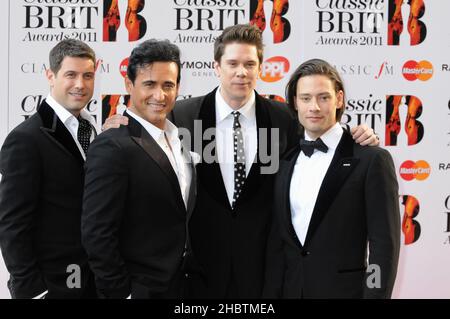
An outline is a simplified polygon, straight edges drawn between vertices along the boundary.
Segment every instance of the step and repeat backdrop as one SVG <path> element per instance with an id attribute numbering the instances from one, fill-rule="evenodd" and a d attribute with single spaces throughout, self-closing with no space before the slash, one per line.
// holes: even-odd
<path id="1" fill-rule="evenodd" d="M 264 60 L 258 84 L 258 92 L 270 98 L 284 100 L 284 88 L 292 71 L 304 60 L 315 57 L 326 59 L 339 70 L 347 86 L 347 107 L 341 123 L 351 127 L 361 123 L 371 126 L 380 137 L 381 143 L 394 157 L 400 189 L 399 200 L 402 224 L 402 243 L 400 261 L 394 293 L 394 298 L 450 298 L 450 130 L 450 1 L 434 0 L 146 0 L 10 0 L 0 3 L 0 22 L 1 58 L 4 66 L 0 76 L 0 146 L 9 131 L 32 115 L 48 93 L 45 71 L 48 67 L 48 51 L 59 41 L 66 38 L 74 38 L 87 42 L 97 53 L 96 86 L 94 95 L 86 109 L 96 118 L 98 130 L 109 115 L 123 111 L 129 103 L 124 84 L 128 58 L 133 46 L 149 38 L 165 38 L 178 45 L 182 52 L 182 77 L 179 100 L 205 94 L 218 85 L 213 66 L 213 42 L 226 26 L 251 22 L 262 30 L 265 44 Z M 6 285 L 8 273 L 0 260 L 0 298 L 10 298 Z"/>

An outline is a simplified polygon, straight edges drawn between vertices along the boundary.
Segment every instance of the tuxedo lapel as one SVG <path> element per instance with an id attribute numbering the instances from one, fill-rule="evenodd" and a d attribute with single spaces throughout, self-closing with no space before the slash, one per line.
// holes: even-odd
<path id="1" fill-rule="evenodd" d="M 63 151 L 69 154 L 75 158 L 82 165 L 84 165 L 84 160 L 71 134 L 65 126 L 58 117 L 52 108 L 44 100 L 39 107 L 37 111 L 40 116 L 42 120 L 43 125 L 41 129 L 47 137 L 51 140 Z"/>
<path id="2" fill-rule="evenodd" d="M 188 222 L 190 218 L 194 209 L 196 200 L 197 192 L 197 177 L 196 168 L 194 162 L 194 160 L 189 152 L 187 147 L 182 145 L 182 152 L 183 156 L 187 162 L 187 166 L 188 166 L 191 172 L 191 183 L 190 185 L 187 206 L 187 220 Z M 183 151 L 186 150 L 188 151 Z M 183 141 L 182 144 L 183 145 Z"/>
<path id="3" fill-rule="evenodd" d="M 161 148 L 157 143 L 145 129 L 145 128 L 132 117 L 125 113 L 124 115 L 129 118 L 129 122 L 128 127 L 131 137 L 147 154 L 160 168 L 164 172 L 172 186 L 176 195 L 176 199 L 178 204 L 182 206 L 185 212 L 185 205 L 182 196 L 177 176 L 171 165 L 169 160 L 164 152 Z"/>
<path id="4" fill-rule="evenodd" d="M 213 163 L 206 163 L 202 153 L 202 162 L 196 166 L 200 183 L 207 182 L 206 188 L 215 199 L 225 207 L 231 209 L 230 203 L 229 203 L 218 160 L 215 136 L 210 140 L 206 140 L 202 137 L 202 151 L 205 153 L 205 146 L 210 151 L 213 142 L 213 154 L 211 154 L 213 158 Z M 203 137 L 206 130 L 216 127 L 216 118 L 215 111 L 216 107 L 215 102 L 215 96 L 217 89 L 206 95 L 200 110 L 199 118 L 202 122 L 202 135 Z M 208 150 L 206 153 L 209 154 Z"/>
<path id="5" fill-rule="evenodd" d="M 281 205 L 281 211 L 283 219 L 284 224 L 289 233 L 289 238 L 293 239 L 298 246 L 303 247 L 297 236 L 294 227 L 292 223 L 292 214 L 290 206 L 290 186 L 293 173 L 297 159 L 300 153 L 300 148 L 301 147 L 297 146 L 287 155 L 285 160 L 282 160 L 280 164 L 280 174 L 279 178 L 282 183 L 280 189 L 276 189 L 275 192 L 277 192 L 279 197 L 282 198 Z"/>
<path id="6" fill-rule="evenodd" d="M 271 150 L 271 122 L 267 104 L 268 103 L 255 92 L 255 112 L 257 128 L 257 149 L 255 161 L 253 163 L 246 179 L 242 191 L 242 195 L 237 200 L 237 204 L 241 201 L 245 201 L 250 196 L 257 191 L 259 187 L 263 184 L 268 174 L 261 174 L 261 170 L 262 166 L 260 153 L 263 152 L 270 158 Z M 261 128 L 266 130 L 263 137 L 260 134 Z M 262 145 L 266 149 L 260 149 Z M 262 144 L 263 140 L 267 143 Z"/>
<path id="7" fill-rule="evenodd" d="M 359 159 L 353 157 L 353 148 L 354 142 L 350 134 L 344 130 L 341 140 L 337 147 L 333 158 L 322 183 L 318 194 L 305 241 L 305 246 L 308 244 L 323 219 L 326 215 L 331 205 L 345 181 L 349 175 L 359 162 Z"/>

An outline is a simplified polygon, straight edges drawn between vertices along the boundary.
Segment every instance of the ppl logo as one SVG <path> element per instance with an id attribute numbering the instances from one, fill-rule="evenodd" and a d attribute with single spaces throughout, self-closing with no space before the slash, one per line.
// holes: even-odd
<path id="1" fill-rule="evenodd" d="M 425 0 L 389 0 L 388 21 L 388 45 L 409 45 L 413 46 L 421 43 L 425 40 L 427 32 L 427 28 L 422 19 L 425 13 Z"/>
<path id="2" fill-rule="evenodd" d="M 407 245 L 411 244 L 415 242 L 419 239 L 421 232 L 421 227 L 419 222 L 414 219 L 419 215 L 420 209 L 420 205 L 418 200 L 416 197 L 409 195 L 400 195 L 401 205 L 404 207 L 404 211 L 402 221 L 402 231 L 404 235 L 404 244 Z"/>
<path id="3" fill-rule="evenodd" d="M 260 77 L 262 81 L 269 82 L 275 82 L 281 80 L 285 75 L 289 71 L 290 65 L 289 61 L 284 57 L 280 56 L 275 56 L 268 59 L 262 64 L 261 68 Z"/>
<path id="4" fill-rule="evenodd" d="M 103 41 L 108 42 L 113 42 L 117 41 L 119 29 L 124 27 L 121 23 L 122 17 L 126 28 L 125 33 L 128 33 L 128 41 L 136 41 L 144 37 L 147 30 L 147 23 L 145 18 L 139 14 L 144 8 L 145 4 L 145 0 L 128 0 L 128 3 L 124 0 L 103 0 Z"/>
<path id="5" fill-rule="evenodd" d="M 265 16 L 271 12 L 270 18 L 270 28 L 273 33 L 273 43 L 280 43 L 286 41 L 290 35 L 291 27 L 289 21 L 284 17 L 287 13 L 289 8 L 289 0 L 250 0 L 250 24 L 255 25 L 263 32 L 267 32 L 266 27 L 266 23 L 269 19 Z"/>
<path id="6" fill-rule="evenodd" d="M 401 177 L 406 181 L 410 181 L 414 179 L 421 181 L 427 179 L 429 176 L 431 172 L 431 168 L 427 161 L 421 160 L 415 162 L 410 160 L 407 160 L 401 164 L 399 172 Z"/>
<path id="7" fill-rule="evenodd" d="M 386 116 L 385 139 L 385 146 L 404 145 L 414 145 L 419 143 L 422 139 L 424 135 L 424 125 L 417 119 L 421 116 L 423 109 L 422 103 L 420 99 L 411 95 L 390 95 L 386 97 Z"/>
<path id="8" fill-rule="evenodd" d="M 119 70 L 122 76 L 125 78 L 127 74 L 127 71 L 129 60 L 128 56 L 127 58 L 126 58 L 120 63 Z"/>
<path id="9" fill-rule="evenodd" d="M 409 60 L 404 64 L 402 69 L 402 73 L 405 79 L 409 81 L 413 81 L 417 80 L 426 81 L 430 79 L 433 75 L 433 67 L 431 63 L 427 61 L 423 60 L 424 61 L 417 62 L 413 60 Z"/>

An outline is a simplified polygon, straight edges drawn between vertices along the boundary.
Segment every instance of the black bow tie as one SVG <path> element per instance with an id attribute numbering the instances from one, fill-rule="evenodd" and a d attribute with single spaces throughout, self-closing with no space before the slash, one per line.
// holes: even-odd
<path id="1" fill-rule="evenodd" d="M 314 153 L 314 149 L 316 149 L 325 153 L 328 151 L 328 148 L 324 142 L 319 138 L 318 139 L 314 141 L 310 141 L 303 139 L 300 140 L 301 151 L 302 150 L 306 156 L 310 157 Z"/>

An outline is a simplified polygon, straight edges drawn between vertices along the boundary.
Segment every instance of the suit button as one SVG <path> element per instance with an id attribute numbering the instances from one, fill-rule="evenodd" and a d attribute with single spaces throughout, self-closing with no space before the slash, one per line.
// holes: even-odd
<path id="1" fill-rule="evenodd" d="M 309 251 L 302 251 L 301 254 L 304 258 L 305 257 L 311 254 L 310 253 Z"/>

